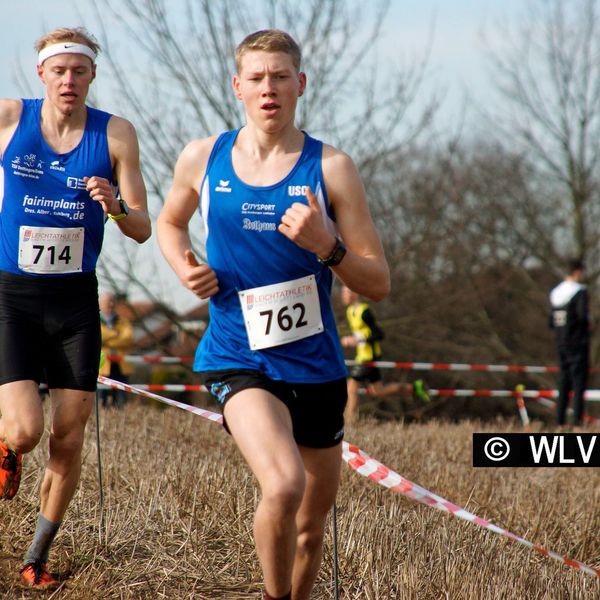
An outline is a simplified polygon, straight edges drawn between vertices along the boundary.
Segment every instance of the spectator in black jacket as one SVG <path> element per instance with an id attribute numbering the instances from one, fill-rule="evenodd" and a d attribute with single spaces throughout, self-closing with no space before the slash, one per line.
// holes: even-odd
<path id="1" fill-rule="evenodd" d="M 581 427 L 584 411 L 584 394 L 586 389 L 589 364 L 590 324 L 587 287 L 582 284 L 584 265 L 580 259 L 569 261 L 566 275 L 563 281 L 550 292 L 551 313 L 550 318 L 550 326 L 554 329 L 560 366 L 560 381 L 557 411 L 557 422 L 560 427 L 566 424 L 566 414 L 570 393 L 573 392 L 573 425 L 576 429 Z"/>

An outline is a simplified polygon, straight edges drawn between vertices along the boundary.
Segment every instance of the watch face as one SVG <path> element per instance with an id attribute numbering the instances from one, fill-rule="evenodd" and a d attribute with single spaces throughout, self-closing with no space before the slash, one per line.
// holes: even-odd
<path id="1" fill-rule="evenodd" d="M 339 239 L 337 240 L 336 245 L 331 254 L 326 260 L 322 261 L 324 265 L 329 267 L 338 265 L 344 257 L 346 253 L 346 249 Z"/>
<path id="2" fill-rule="evenodd" d="M 346 254 L 346 248 L 342 245 L 340 244 L 336 249 L 331 258 L 330 263 L 333 266 L 338 265 Z"/>
<path id="3" fill-rule="evenodd" d="M 319 262 L 325 266 L 329 267 L 338 265 L 344 257 L 347 251 L 340 239 L 336 239 L 336 244 L 330 255 L 324 259 L 317 257 Z"/>

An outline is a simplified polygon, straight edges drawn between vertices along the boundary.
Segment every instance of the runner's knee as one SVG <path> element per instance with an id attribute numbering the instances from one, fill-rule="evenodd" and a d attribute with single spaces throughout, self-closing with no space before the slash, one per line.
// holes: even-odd
<path id="1" fill-rule="evenodd" d="M 56 458 L 67 457 L 71 457 L 79 454 L 83 445 L 83 432 L 78 430 L 74 430 L 63 434 L 51 433 L 49 446 L 50 456 Z"/>
<path id="2" fill-rule="evenodd" d="M 20 424 L 14 423 L 10 425 L 5 422 L 6 441 L 12 449 L 20 453 L 27 453 L 31 451 L 38 445 L 43 433 L 43 426 L 30 423 Z"/>
<path id="3" fill-rule="evenodd" d="M 303 531 L 299 532 L 297 539 L 297 553 L 300 555 L 311 555 L 320 550 L 322 546 L 324 535 L 324 526 L 320 523 L 315 523 L 311 523 L 311 527 Z"/>
<path id="4" fill-rule="evenodd" d="M 302 500 L 304 492 L 305 483 L 303 475 L 299 476 L 278 477 L 274 478 L 262 488 L 263 498 L 271 510 L 287 514 L 294 513 L 298 510 Z"/>

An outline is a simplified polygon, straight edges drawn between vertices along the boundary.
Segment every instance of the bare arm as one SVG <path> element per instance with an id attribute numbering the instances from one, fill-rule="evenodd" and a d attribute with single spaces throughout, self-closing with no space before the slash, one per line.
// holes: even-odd
<path id="1" fill-rule="evenodd" d="M 330 203 L 334 211 L 340 234 L 348 250 L 346 255 L 338 266 L 333 267 L 335 274 L 352 290 L 375 301 L 383 299 L 390 292 L 390 279 L 389 270 L 380 240 L 371 218 L 363 185 L 355 165 L 347 155 L 325 144 L 323 151 L 323 172 Z M 295 203 L 284 215 L 279 231 L 299 245 L 323 258 L 328 256 L 334 248 L 335 238 L 325 227 L 319 206 L 313 194 L 309 192 L 308 196 L 309 204 Z"/>
<path id="2" fill-rule="evenodd" d="M 20 100 L 4 99 L 0 99 L 0 157 L 3 155 L 18 125 L 22 109 L 22 104 Z"/>
<path id="3" fill-rule="evenodd" d="M 212 296 L 218 292 L 218 282 L 214 271 L 206 264 L 199 264 L 192 253 L 189 232 L 189 222 L 198 206 L 199 198 L 198 189 L 202 181 L 210 152 L 216 138 L 208 138 L 190 143 L 182 152 L 176 164 L 172 185 L 157 221 L 157 237 L 163 255 L 183 284 L 187 288 L 202 299 Z"/>
<path id="4" fill-rule="evenodd" d="M 151 236 L 151 225 L 147 207 L 147 198 L 145 185 L 141 174 L 139 158 L 139 146 L 134 126 L 127 120 L 114 116 L 110 120 L 108 126 L 108 142 L 115 175 L 119 185 L 119 192 L 129 208 L 128 217 L 115 221 L 124 234 L 140 243 L 145 241 Z M 86 180 L 87 188 L 92 199 L 101 203 L 105 213 L 119 214 L 121 210 L 118 199 L 114 195 L 111 183 L 107 179 L 91 175 Z"/>

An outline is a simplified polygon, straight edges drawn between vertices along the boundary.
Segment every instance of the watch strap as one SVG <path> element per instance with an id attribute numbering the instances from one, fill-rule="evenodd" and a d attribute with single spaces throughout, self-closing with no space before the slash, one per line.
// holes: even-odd
<path id="1" fill-rule="evenodd" d="M 129 213 L 129 209 L 124 199 L 118 198 L 120 208 L 121 212 L 119 214 L 115 214 L 107 213 L 109 218 L 114 221 L 120 220 L 127 217 Z"/>
<path id="2" fill-rule="evenodd" d="M 330 254 L 326 258 L 322 258 L 317 256 L 318 261 L 322 264 L 327 267 L 331 267 L 336 266 L 340 263 L 346 254 L 347 251 L 346 248 L 340 239 L 336 237 L 336 241 L 335 245 Z"/>

